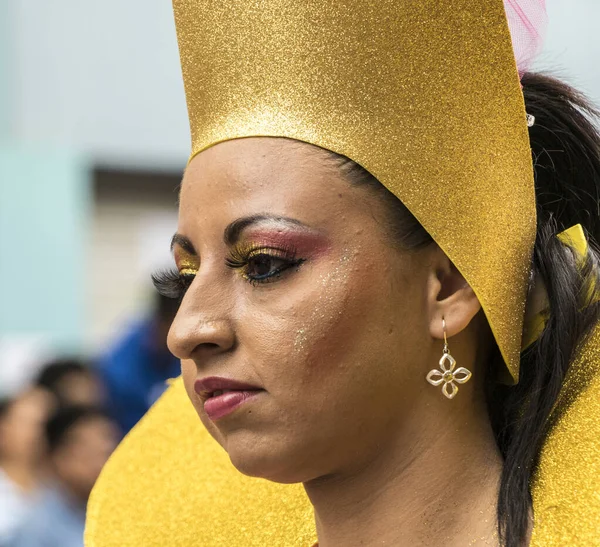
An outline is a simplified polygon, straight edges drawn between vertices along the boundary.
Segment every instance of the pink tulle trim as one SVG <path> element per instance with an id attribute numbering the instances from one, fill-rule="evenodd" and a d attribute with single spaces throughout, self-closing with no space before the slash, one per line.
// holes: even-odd
<path id="1" fill-rule="evenodd" d="M 512 38 L 513 47 L 518 69 L 521 76 L 530 68 L 534 59 L 541 51 L 546 32 L 548 20 L 545 0 L 504 0 L 505 8 Z"/>

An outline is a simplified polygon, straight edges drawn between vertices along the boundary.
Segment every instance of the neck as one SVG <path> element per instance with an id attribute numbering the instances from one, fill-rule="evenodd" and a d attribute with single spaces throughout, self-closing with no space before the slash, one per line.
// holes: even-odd
<path id="1" fill-rule="evenodd" d="M 0 462 L 0 467 L 9 479 L 24 491 L 27 492 L 33 490 L 38 484 L 38 473 L 35 466 L 16 459 L 5 459 Z"/>
<path id="2" fill-rule="evenodd" d="M 89 490 L 84 488 L 76 487 L 78 486 L 60 479 L 59 478 L 58 483 L 63 493 L 63 494 L 69 501 L 71 505 L 85 509 L 89 498 Z"/>
<path id="3" fill-rule="evenodd" d="M 314 508 L 320 547 L 344 546 L 349 547 L 379 544 L 420 546 L 499 545 L 496 536 L 496 503 L 502 463 L 485 410 L 472 412 L 467 416 L 453 412 L 438 413 L 435 420 L 436 426 L 428 435 L 423 433 L 423 420 L 411 425 L 367 463 L 351 472 L 331 475 L 305 483 L 305 488 Z M 408 454 L 406 446 L 419 446 Z"/>

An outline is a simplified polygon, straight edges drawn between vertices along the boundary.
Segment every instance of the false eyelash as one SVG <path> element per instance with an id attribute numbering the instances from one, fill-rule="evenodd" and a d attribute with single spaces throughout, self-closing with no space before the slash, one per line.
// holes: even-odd
<path id="1" fill-rule="evenodd" d="M 296 249 L 290 246 L 284 246 L 279 248 L 260 246 L 261 245 L 242 248 L 236 247 L 230 251 L 230 256 L 225 260 L 226 266 L 235 269 L 239 269 L 244 280 L 255 286 L 271 283 L 277 281 L 285 271 L 291 268 L 300 266 L 306 260 L 296 258 Z M 258 276 L 254 276 L 249 273 L 248 269 L 253 259 L 263 255 L 282 262 L 283 264 L 269 273 Z"/>
<path id="2" fill-rule="evenodd" d="M 158 293 L 165 297 L 175 299 L 181 300 L 194 279 L 194 275 L 188 274 L 181 274 L 175 269 L 169 269 L 167 270 L 161 270 L 151 274 L 152 281 Z"/>

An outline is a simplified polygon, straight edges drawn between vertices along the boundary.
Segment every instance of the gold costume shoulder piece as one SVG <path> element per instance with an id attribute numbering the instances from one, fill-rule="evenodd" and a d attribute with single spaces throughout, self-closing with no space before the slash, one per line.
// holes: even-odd
<path id="1" fill-rule="evenodd" d="M 600 544 L 600 324 L 583 348 L 577 360 L 572 364 L 551 417 L 551 428 L 541 453 L 539 466 L 534 477 L 532 488 L 535 517 L 534 530 L 531 547 L 586 547 Z"/>

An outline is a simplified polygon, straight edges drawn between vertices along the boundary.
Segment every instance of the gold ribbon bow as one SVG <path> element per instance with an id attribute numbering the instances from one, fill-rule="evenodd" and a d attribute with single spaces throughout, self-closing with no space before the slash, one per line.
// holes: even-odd
<path id="1" fill-rule="evenodd" d="M 521 350 L 524 351 L 540 337 L 546 325 L 550 313 L 547 293 L 544 285 L 540 278 L 535 278 L 533 287 L 530 292 L 527 302 L 525 317 Z M 578 258 L 578 266 L 583 267 L 588 250 L 588 243 L 581 224 L 577 224 L 560 233 L 556 236 L 563 244 L 571 248 Z M 597 285 L 592 285 L 589 293 L 584 301 L 586 307 L 600 301 L 600 291 L 597 290 Z"/>

